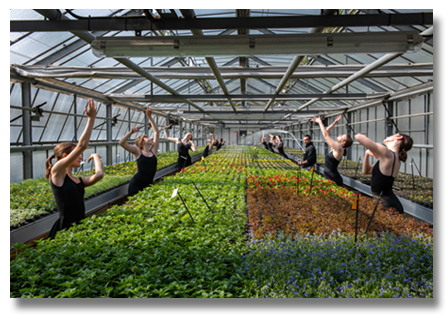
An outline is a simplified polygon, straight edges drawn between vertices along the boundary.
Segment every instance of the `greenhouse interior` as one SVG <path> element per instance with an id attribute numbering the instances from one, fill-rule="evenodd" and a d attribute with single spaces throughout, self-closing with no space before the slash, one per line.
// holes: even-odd
<path id="1" fill-rule="evenodd" d="M 10 9 L 10 298 L 433 298 L 433 105 L 433 9 Z"/>

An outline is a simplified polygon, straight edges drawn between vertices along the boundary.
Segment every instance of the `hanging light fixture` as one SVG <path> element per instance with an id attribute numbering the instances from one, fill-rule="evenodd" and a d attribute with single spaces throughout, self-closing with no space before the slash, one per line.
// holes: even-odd
<path id="1" fill-rule="evenodd" d="M 305 34 L 248 35 L 190 36 L 136 37 L 99 37 L 91 43 L 92 51 L 96 57 L 146 57 L 153 56 L 174 57 L 197 56 L 247 56 L 281 54 L 305 55 L 314 54 L 381 53 L 416 51 L 420 50 L 424 38 L 417 32 L 380 32 Z"/>

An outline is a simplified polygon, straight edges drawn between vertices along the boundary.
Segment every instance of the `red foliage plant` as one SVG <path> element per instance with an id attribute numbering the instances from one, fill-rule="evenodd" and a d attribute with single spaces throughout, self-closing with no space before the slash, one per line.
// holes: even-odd
<path id="1" fill-rule="evenodd" d="M 257 239 L 269 234 L 275 234 L 281 231 L 292 236 L 299 234 L 329 234 L 336 230 L 340 230 L 344 232 L 354 234 L 356 223 L 356 210 L 352 210 L 352 204 L 353 198 L 341 198 L 329 194 L 319 193 L 308 195 L 298 194 L 289 188 L 275 189 L 273 188 L 247 188 L 247 199 L 249 226 Z M 422 223 L 410 218 L 406 218 L 393 209 L 387 209 L 378 204 L 368 234 L 390 231 L 396 234 L 411 233 L 424 233 L 432 236 L 432 230 L 427 223 Z M 366 197 L 360 197 L 358 219 L 358 234 L 365 232 L 375 207 L 376 201 Z"/>

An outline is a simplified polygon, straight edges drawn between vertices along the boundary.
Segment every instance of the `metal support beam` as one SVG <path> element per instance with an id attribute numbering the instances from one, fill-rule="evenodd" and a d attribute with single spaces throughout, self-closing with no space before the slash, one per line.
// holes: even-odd
<path id="1" fill-rule="evenodd" d="M 385 123 L 386 130 L 385 131 L 386 137 L 388 137 L 394 134 L 393 130 L 393 126 L 394 124 L 393 119 L 390 118 L 393 117 L 394 111 L 393 106 L 394 108 L 394 102 L 390 101 L 388 101 L 387 104 L 387 109 L 385 105 L 385 112 L 384 110 L 386 122 Z"/>
<path id="2" fill-rule="evenodd" d="M 239 17 L 249 17 L 250 15 L 250 9 L 236 9 L 236 16 Z M 239 57 L 239 63 L 240 67 L 244 68 L 248 68 L 249 67 L 248 58 L 246 57 Z M 246 92 L 246 81 L 245 77 L 240 79 L 240 84 L 241 94 L 245 94 Z M 248 30 L 244 29 L 238 29 L 238 35 L 246 35 L 248 34 Z M 243 101 L 241 106 L 245 107 L 245 102 Z"/>
<path id="3" fill-rule="evenodd" d="M 156 27 L 154 23 L 145 17 L 118 17 L 98 19 L 94 18 L 62 21 L 56 19 L 59 11 L 53 10 L 47 10 L 55 14 L 50 21 L 36 20 L 10 21 L 10 32 L 43 31 L 71 31 L 75 32 L 84 31 L 122 31 L 132 29 L 136 31 L 153 30 L 166 30 L 166 26 L 173 30 L 214 29 L 222 30 L 229 29 L 292 28 L 333 27 L 354 27 L 377 26 L 406 25 L 433 25 L 433 13 L 372 14 L 362 15 L 340 15 L 328 17 L 311 15 L 305 16 L 270 16 L 223 18 L 218 17 L 208 18 L 164 18 L 162 27 Z"/>
<path id="4" fill-rule="evenodd" d="M 24 109 L 22 113 L 22 119 L 23 141 L 23 146 L 32 146 L 32 132 L 31 111 L 28 109 Z M 30 152 L 23 152 L 22 157 L 23 155 L 23 179 L 33 179 L 33 154 Z M 25 82 L 21 84 L 22 98 L 22 106 L 25 107 L 31 108 L 31 87 L 30 83 Z"/>
<path id="5" fill-rule="evenodd" d="M 196 102 L 223 101 L 227 101 L 228 99 L 246 101 L 262 101 L 277 97 L 278 99 L 283 101 L 308 100 L 319 98 L 326 101 L 339 100 L 357 100 L 376 99 L 388 96 L 390 93 L 384 92 L 376 94 L 356 93 L 343 93 L 339 94 L 323 93 L 295 94 L 286 94 L 282 95 L 270 94 L 208 94 L 186 94 L 177 96 L 171 95 L 143 95 L 139 94 L 123 95 L 110 94 L 109 98 L 123 101 L 144 102 L 153 102 L 151 103 L 167 102 L 171 103 L 176 102 L 181 102 L 187 99 Z"/>
<path id="6" fill-rule="evenodd" d="M 77 130 L 77 123 L 78 125 L 77 118 L 77 95 L 73 95 L 73 100 L 74 116 L 73 123 L 74 129 L 73 142 L 77 142 L 78 141 Z"/>
<path id="7" fill-rule="evenodd" d="M 206 60 L 215 77 L 218 82 L 224 93 L 224 94 L 228 95 L 229 93 L 227 88 L 221 75 L 215 60 L 213 57 L 205 57 Z M 180 9 L 181 13 L 183 14 L 185 18 L 197 18 L 193 9 Z M 201 29 L 191 29 L 192 34 L 201 36 L 204 35 Z M 232 108 L 232 109 L 236 111 L 235 107 L 231 99 L 229 98 L 228 97 L 228 102 L 229 102 Z"/>
<path id="8" fill-rule="evenodd" d="M 108 118 L 106 121 L 106 141 L 111 143 L 112 139 L 112 119 L 111 121 L 112 115 L 112 105 L 107 103 L 106 108 L 106 117 Z M 112 165 L 112 146 L 113 145 L 110 144 L 106 145 L 106 165 Z"/>

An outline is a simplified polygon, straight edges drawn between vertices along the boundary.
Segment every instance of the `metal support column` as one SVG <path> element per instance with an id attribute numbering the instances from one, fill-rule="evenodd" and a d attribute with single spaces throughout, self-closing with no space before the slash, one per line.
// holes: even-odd
<path id="1" fill-rule="evenodd" d="M 386 127 L 385 131 L 386 137 L 388 137 L 394 134 L 393 131 L 393 123 L 389 116 L 389 115 L 385 108 L 385 117 L 386 121 L 385 126 Z M 387 107 L 392 117 L 394 114 L 394 102 L 389 101 L 387 104 L 388 105 Z"/>
<path id="2" fill-rule="evenodd" d="M 73 97 L 74 117 L 73 123 L 74 127 L 74 132 L 73 139 L 72 141 L 76 143 L 78 141 L 77 132 L 77 97 L 76 93 Z"/>
<path id="3" fill-rule="evenodd" d="M 346 120 L 347 122 L 346 127 L 346 131 L 349 136 L 353 139 L 351 140 L 357 140 L 354 138 L 355 134 L 353 134 L 352 127 L 351 129 L 350 125 L 352 121 L 352 113 L 346 113 Z M 352 150 L 353 150 L 353 146 L 350 146 L 347 150 L 347 160 L 352 160 L 353 155 Z"/>
<path id="4" fill-rule="evenodd" d="M 32 132 L 31 111 L 28 109 L 24 109 L 22 112 L 23 146 L 32 146 Z M 33 157 L 31 151 L 25 151 L 22 153 L 23 157 L 23 179 L 33 179 Z M 26 82 L 21 82 L 22 94 L 22 106 L 27 108 L 31 108 L 31 87 L 30 83 Z"/>
<path id="5" fill-rule="evenodd" d="M 329 148 L 328 144 L 324 141 L 324 154 L 328 153 L 330 149 Z M 326 118 L 323 120 L 323 124 L 326 129 L 328 126 L 328 118 Z M 323 136 L 322 135 L 322 140 L 324 140 Z"/>
<path id="6" fill-rule="evenodd" d="M 106 134 L 107 142 L 111 142 L 112 140 L 112 119 L 111 121 L 112 115 L 112 105 L 107 103 L 106 108 L 106 117 L 108 118 L 106 121 Z M 106 145 L 106 165 L 112 165 L 112 146 L 113 145 L 110 144 Z"/>
<path id="7" fill-rule="evenodd" d="M 144 113 L 144 134 L 148 135 L 149 129 L 149 121 L 147 117 L 146 118 L 146 113 Z"/>

